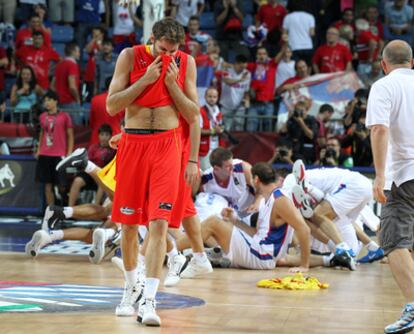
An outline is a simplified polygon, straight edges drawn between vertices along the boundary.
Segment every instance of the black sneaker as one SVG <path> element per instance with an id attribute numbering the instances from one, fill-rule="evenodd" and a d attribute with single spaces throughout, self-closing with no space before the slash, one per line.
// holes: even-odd
<path id="1" fill-rule="evenodd" d="M 347 251 L 345 251 L 338 253 L 337 251 L 331 260 L 330 263 L 331 267 L 342 267 L 347 268 L 352 271 L 356 270 L 356 266 L 355 261 Z"/>
<path id="2" fill-rule="evenodd" d="M 42 229 L 45 230 L 49 230 L 47 229 L 53 230 L 58 222 L 64 220 L 65 216 L 63 211 L 63 207 L 55 206 L 48 206 L 45 211 L 44 217 L 42 223 Z"/>
<path id="3" fill-rule="evenodd" d="M 88 161 L 88 156 L 86 148 L 79 148 L 74 151 L 68 156 L 60 161 L 56 167 L 56 171 L 66 171 L 67 168 L 76 168 L 77 171 L 84 171 L 87 165 Z"/>

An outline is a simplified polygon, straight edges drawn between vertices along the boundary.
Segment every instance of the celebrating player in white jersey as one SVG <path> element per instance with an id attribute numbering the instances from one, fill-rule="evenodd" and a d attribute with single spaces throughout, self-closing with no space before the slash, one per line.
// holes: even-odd
<path id="1" fill-rule="evenodd" d="M 220 147 L 213 150 L 210 156 L 210 163 L 212 167 L 206 170 L 202 177 L 201 191 L 208 193 L 217 194 L 222 196 L 229 202 L 229 206 L 237 211 L 240 216 L 244 216 L 253 211 L 257 210 L 260 201 L 259 197 L 255 198 L 255 195 L 250 171 L 252 166 L 248 163 L 238 159 L 234 159 L 231 151 L 225 148 Z"/>
<path id="2" fill-rule="evenodd" d="M 270 165 L 266 163 L 257 163 L 251 170 L 255 191 L 263 197 L 260 207 L 256 228 L 248 226 L 232 214 L 233 209 L 226 209 L 228 221 L 223 220 L 215 216 L 208 218 L 202 225 L 202 234 L 204 242 L 212 236 L 223 250 L 225 257 L 229 259 L 232 267 L 252 269 L 272 269 L 279 265 L 296 267 L 291 270 L 306 272 L 310 266 L 324 266 L 338 265 L 335 256 L 326 257 L 310 256 L 310 247 L 309 243 L 310 233 L 309 228 L 289 197 L 284 194 L 282 190 L 276 187 L 276 174 Z M 288 247 L 293 235 L 293 230 L 296 231 L 301 247 L 301 255 L 287 255 Z M 187 236 L 177 240 L 177 248 L 181 250 L 189 247 L 189 242 Z"/>

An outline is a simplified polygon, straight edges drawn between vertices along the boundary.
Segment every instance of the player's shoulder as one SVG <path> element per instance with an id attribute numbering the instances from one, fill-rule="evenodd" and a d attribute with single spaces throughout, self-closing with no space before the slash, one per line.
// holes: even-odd
<path id="1" fill-rule="evenodd" d="M 211 181 L 214 178 L 213 173 L 213 168 L 211 167 L 204 171 L 204 172 L 201 178 L 201 184 L 204 185 Z"/>

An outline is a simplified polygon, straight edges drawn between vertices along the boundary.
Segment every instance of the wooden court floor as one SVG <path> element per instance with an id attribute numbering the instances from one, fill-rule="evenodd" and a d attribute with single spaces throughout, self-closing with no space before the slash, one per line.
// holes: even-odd
<path id="1" fill-rule="evenodd" d="M 366 334 L 383 333 L 384 326 L 396 320 L 400 313 L 403 299 L 392 277 L 387 264 L 376 263 L 361 266 L 354 272 L 321 268 L 314 269 L 310 272 L 320 280 L 330 284 L 329 289 L 316 291 L 287 291 L 260 289 L 255 286 L 258 280 L 287 274 L 287 269 L 277 269 L 273 271 L 256 271 L 225 269 L 215 269 L 214 273 L 200 279 L 182 280 L 175 288 L 161 288 L 162 291 L 201 298 L 205 301 L 205 305 L 189 308 L 158 311 L 162 321 L 162 328 L 151 328 L 143 327 L 136 323 L 134 318 L 116 318 L 113 311 L 99 312 L 57 313 L 0 313 L 0 334 L 13 334 L 20 333 L 31 334 L 60 333 L 64 334 L 87 333 L 110 333 L 114 334 L 145 333 L 306 333 L 342 333 L 346 334 L 357 333 Z M 38 259 L 33 260 L 20 253 L 0 253 L 0 281 L 15 281 L 48 282 L 71 284 L 87 284 L 98 286 L 123 287 L 122 274 L 109 261 L 99 265 L 91 265 L 85 257 L 40 255 Z"/>

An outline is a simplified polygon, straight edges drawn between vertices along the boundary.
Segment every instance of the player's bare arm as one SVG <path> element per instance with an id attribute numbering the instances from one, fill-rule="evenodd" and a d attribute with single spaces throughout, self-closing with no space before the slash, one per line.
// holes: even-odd
<path id="1" fill-rule="evenodd" d="M 275 199 L 274 204 L 272 211 L 271 218 L 271 223 L 275 226 L 280 225 L 281 221 L 285 222 L 292 226 L 295 231 L 300 243 L 301 249 L 301 266 L 296 270 L 305 272 L 309 269 L 310 253 L 310 229 L 307 225 L 300 213 L 289 198 L 283 196 Z"/>
<path id="2" fill-rule="evenodd" d="M 250 163 L 243 161 L 242 163 L 244 175 L 245 175 L 247 185 L 252 189 L 254 189 L 252 176 L 251 173 L 251 169 L 252 167 Z M 258 212 L 259 210 L 260 203 L 263 198 L 263 196 L 259 194 L 255 193 L 255 201 L 247 208 L 247 212 L 249 213 Z"/>
<path id="3" fill-rule="evenodd" d="M 117 61 L 113 78 L 110 85 L 107 100 L 106 102 L 107 112 L 112 116 L 129 106 L 145 89 L 149 85 L 155 82 L 160 76 L 162 64 L 161 57 L 157 57 L 151 65 L 147 69 L 146 73 L 138 80 L 133 84 L 129 86 L 129 77 L 134 61 L 134 52 L 132 48 L 127 48 L 122 51 Z"/>

